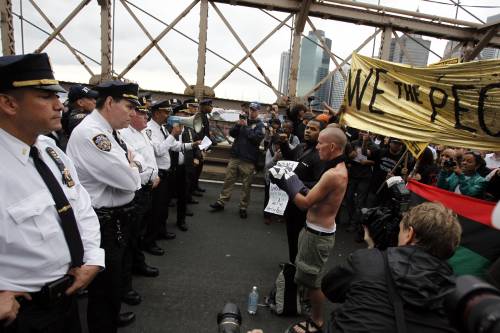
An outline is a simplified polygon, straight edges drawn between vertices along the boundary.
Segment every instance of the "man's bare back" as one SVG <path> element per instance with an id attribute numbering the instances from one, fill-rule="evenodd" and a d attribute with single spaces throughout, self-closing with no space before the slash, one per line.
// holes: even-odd
<path id="1" fill-rule="evenodd" d="M 346 190 L 348 178 L 347 170 L 344 163 L 341 163 L 333 168 L 326 171 L 322 176 L 316 186 L 318 186 L 324 194 L 324 198 L 309 208 L 307 215 L 307 222 L 311 223 L 326 229 L 333 229 L 336 216 L 344 196 Z"/>

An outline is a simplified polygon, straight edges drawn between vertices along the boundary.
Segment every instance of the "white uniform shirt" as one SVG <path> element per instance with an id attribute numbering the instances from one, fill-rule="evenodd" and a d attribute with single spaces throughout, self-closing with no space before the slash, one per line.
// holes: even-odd
<path id="1" fill-rule="evenodd" d="M 140 173 L 142 186 L 158 178 L 158 167 L 157 165 L 153 147 L 149 138 L 144 131 L 139 131 L 130 126 L 129 127 L 120 131 L 121 136 L 126 143 L 128 148 L 133 150 L 135 155 L 140 155 L 141 159 L 142 172 Z M 133 160 L 136 160 L 135 156 Z"/>
<path id="2" fill-rule="evenodd" d="M 29 155 L 30 147 L 0 128 L 0 155 L 2 159 L 0 166 L 0 177 L 1 181 L 0 192 L 1 203 L 0 210 L 0 290 L 23 291 L 32 292 L 39 291 L 43 285 L 61 277 L 69 271 L 71 260 L 69 249 L 60 225 L 61 221 L 56 209 L 53 197 L 34 165 L 33 159 Z M 58 148 L 53 140 L 44 136 L 39 136 L 35 144 L 39 151 L 41 158 L 53 173 L 72 207 L 84 248 L 83 260 L 86 264 L 104 267 L 104 250 L 100 248 L 100 227 L 96 214 L 92 208 L 89 195 L 79 181 L 75 168 L 71 160 Z M 47 146 L 55 150 L 70 173 L 76 185 L 69 187 L 62 182 L 62 176 L 55 161 L 46 152 Z"/>
<path id="3" fill-rule="evenodd" d="M 151 141 L 153 145 L 158 167 L 162 170 L 166 170 L 170 169 L 171 164 L 169 150 L 180 152 L 183 151 L 192 150 L 192 143 L 183 143 L 176 141 L 175 137 L 169 134 L 165 130 L 166 138 L 162 131 L 160 125 L 152 119 L 148 122 L 148 126 L 147 128 L 151 130 Z"/>
<path id="4" fill-rule="evenodd" d="M 106 119 L 96 110 L 86 117 L 73 131 L 67 146 L 67 154 L 73 160 L 81 182 L 90 195 L 93 208 L 105 207 L 109 208 L 122 206 L 129 203 L 133 200 L 135 193 L 141 186 L 141 180 L 138 169 L 130 167 L 129 163 L 126 157 L 126 153 L 114 138 L 112 134 L 112 129 Z"/>
<path id="5" fill-rule="evenodd" d="M 178 153 L 178 165 L 184 165 L 184 155 L 182 151 Z M 182 144 L 182 136 L 184 132 L 184 127 L 181 133 L 176 141 L 181 144 Z"/>

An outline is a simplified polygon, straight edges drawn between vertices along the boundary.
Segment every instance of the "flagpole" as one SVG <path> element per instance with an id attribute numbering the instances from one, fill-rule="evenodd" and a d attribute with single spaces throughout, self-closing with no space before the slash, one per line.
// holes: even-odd
<path id="1" fill-rule="evenodd" d="M 395 170 L 401 163 L 405 157 L 408 153 L 408 149 L 405 145 L 406 150 L 405 151 L 397 163 L 394 167 L 389 173 L 391 173 L 392 174 Z M 380 186 L 376 192 L 376 194 L 377 196 L 382 189 L 385 184 L 385 180 Z"/>

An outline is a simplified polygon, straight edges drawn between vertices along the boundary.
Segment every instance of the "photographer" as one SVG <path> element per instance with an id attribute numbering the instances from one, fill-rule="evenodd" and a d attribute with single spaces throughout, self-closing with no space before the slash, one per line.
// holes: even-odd
<path id="1" fill-rule="evenodd" d="M 223 210 L 225 203 L 229 201 L 235 183 L 240 173 L 243 185 L 241 194 L 239 214 L 241 218 L 247 218 L 247 209 L 250 199 L 250 193 L 251 185 L 259 152 L 259 146 L 264 137 L 264 124 L 258 118 L 259 112 L 261 108 L 260 104 L 254 102 L 249 105 L 249 118 L 241 114 L 240 119 L 237 123 L 230 131 L 230 135 L 235 139 L 231 148 L 231 158 L 227 166 L 225 179 L 223 187 L 217 201 L 210 206 L 214 212 Z"/>
<path id="2" fill-rule="evenodd" d="M 326 332 L 398 332 L 395 311 L 397 310 L 399 322 L 406 326 L 406 332 L 454 332 L 443 313 L 443 299 L 455 288 L 453 272 L 445 260 L 451 256 L 460 242 L 461 228 L 454 213 L 438 203 L 424 203 L 411 209 L 402 219 L 398 238 L 398 247 L 390 247 L 385 252 L 375 248 L 358 250 L 349 257 L 345 265 L 335 267 L 322 280 L 322 290 L 330 301 L 341 304 L 333 313 Z M 399 297 L 402 303 L 400 307 L 396 305 Z"/>
<path id="3" fill-rule="evenodd" d="M 463 155 L 461 166 L 454 160 L 442 158 L 441 165 L 442 168 L 439 174 L 437 185 L 440 188 L 457 193 L 478 198 L 482 198 L 485 189 L 487 185 L 487 181 L 482 177 L 481 177 L 477 171 L 480 166 L 484 164 L 484 161 L 480 155 L 472 152 L 468 152 Z"/>
<path id="4" fill-rule="evenodd" d="M 439 169 L 434 162 L 433 154 L 431 148 L 427 147 L 417 160 L 415 167 L 409 177 L 421 183 L 429 185 L 435 185 L 437 181 L 437 176 Z"/>

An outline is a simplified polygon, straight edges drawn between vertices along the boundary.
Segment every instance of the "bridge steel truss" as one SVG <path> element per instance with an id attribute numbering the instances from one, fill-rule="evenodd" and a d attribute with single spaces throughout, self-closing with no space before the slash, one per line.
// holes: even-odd
<path id="1" fill-rule="evenodd" d="M 54 40 L 63 43 L 91 76 L 90 83 L 95 84 L 113 78 L 124 79 L 126 74 L 154 47 L 185 86 L 185 94 L 201 98 L 206 96 L 215 97 L 215 88 L 237 69 L 244 72 L 271 89 L 279 102 L 284 95 L 275 87 L 254 56 L 255 51 L 284 26 L 293 30 L 292 40 L 288 98 L 294 103 L 313 94 L 338 71 L 345 79 L 347 74 L 341 68 L 350 61 L 350 56 L 344 59 L 336 55 L 327 47 L 324 39 L 318 32 L 310 18 L 315 17 L 334 20 L 375 27 L 375 32 L 359 45 L 354 51 L 358 52 L 381 33 L 379 58 L 389 60 L 390 41 L 393 36 L 410 63 L 412 59 L 399 39 L 398 31 L 412 39 L 411 34 L 416 34 L 456 41 L 458 42 L 453 51 L 461 49 L 462 61 L 469 61 L 477 57 L 484 47 L 493 47 L 500 48 L 500 21 L 486 24 L 472 14 L 480 23 L 458 20 L 421 13 L 345 0 L 194 0 L 170 23 L 162 22 L 166 27 L 154 38 L 131 8 L 142 9 L 128 0 L 114 0 L 122 4 L 134 21 L 151 42 L 119 72 L 114 71 L 112 51 L 112 0 L 96 0 L 100 6 L 101 26 L 101 53 L 100 62 L 87 57 L 101 66 L 101 72 L 97 74 L 92 71 L 83 58 L 84 53 L 73 47 L 62 34 L 63 29 L 93 0 L 82 0 L 57 27 L 34 0 L 27 0 L 52 29 L 45 40 L 33 52 L 41 52 Z M 164 50 L 160 47 L 159 42 L 166 34 L 175 29 L 176 24 L 192 11 L 198 3 L 200 4 L 198 41 L 192 40 L 198 44 L 198 54 L 196 83 L 191 85 L 183 76 Z M 303 96 L 297 96 L 297 82 L 301 40 L 308 37 L 302 34 L 307 23 L 319 41 L 318 45 L 326 51 L 334 63 L 335 68 Z M 257 8 L 278 21 L 277 25 L 252 48 L 246 45 L 222 13 L 218 4 L 225 4 Z M 217 15 L 246 54 L 235 64 L 219 55 L 207 47 L 208 15 L 210 7 Z M 13 15 L 34 26 L 22 16 L 12 12 L 12 0 L 0 0 L 0 24 L 3 55 L 15 54 Z M 209 50 L 233 66 L 209 87 L 205 81 L 206 54 Z M 256 77 L 240 67 L 248 58 L 257 69 L 262 78 Z M 285 19 L 279 19 L 272 15 L 272 11 L 289 13 Z M 293 19 L 293 26 L 287 23 Z"/>

